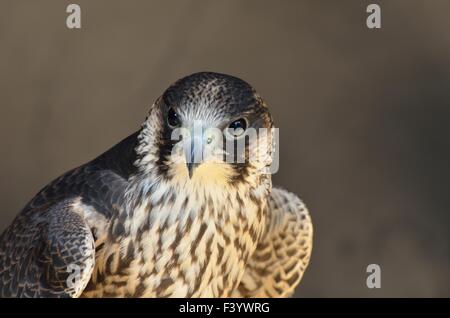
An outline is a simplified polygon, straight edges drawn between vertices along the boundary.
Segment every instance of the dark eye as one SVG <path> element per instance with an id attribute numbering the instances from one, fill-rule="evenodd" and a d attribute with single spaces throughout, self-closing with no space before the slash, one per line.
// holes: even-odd
<path id="1" fill-rule="evenodd" d="M 243 134 L 245 131 L 247 127 L 247 121 L 243 118 L 242 118 L 232 122 L 229 126 L 228 129 L 231 135 L 232 135 L 235 137 L 237 137 Z"/>
<path id="2" fill-rule="evenodd" d="M 170 126 L 174 128 L 179 127 L 180 125 L 180 120 L 178 114 L 172 109 L 174 108 L 170 108 L 168 112 L 168 116 L 167 121 L 169 125 Z"/>

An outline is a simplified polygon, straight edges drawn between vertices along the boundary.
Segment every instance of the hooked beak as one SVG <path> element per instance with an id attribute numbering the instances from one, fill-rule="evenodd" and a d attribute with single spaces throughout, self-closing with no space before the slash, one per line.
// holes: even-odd
<path id="1" fill-rule="evenodd" d="M 192 178 L 194 171 L 201 163 L 202 162 L 203 146 L 202 138 L 194 136 L 194 137 L 190 138 L 191 140 L 185 143 L 184 146 L 184 150 L 187 168 L 189 176 L 189 178 Z"/>

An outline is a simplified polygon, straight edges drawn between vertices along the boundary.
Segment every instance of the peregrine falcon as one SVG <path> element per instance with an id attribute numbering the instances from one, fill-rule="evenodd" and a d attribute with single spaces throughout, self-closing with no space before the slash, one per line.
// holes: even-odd
<path id="1" fill-rule="evenodd" d="M 145 121 L 139 130 L 90 162 L 67 172 L 44 187 L 23 209 L 0 237 L 0 297 L 290 297 L 301 279 L 310 259 L 313 229 L 308 210 L 296 195 L 279 188 L 273 188 L 269 171 L 275 149 L 273 132 L 258 140 L 246 137 L 248 130 L 273 130 L 273 121 L 265 102 L 247 82 L 232 76 L 209 72 L 200 72 L 182 78 L 169 87 L 152 105 Z M 237 140 L 244 140 L 244 151 L 237 151 Z M 174 132 L 180 129 L 187 133 L 173 139 Z M 216 128 L 222 135 L 207 133 L 208 128 Z"/>

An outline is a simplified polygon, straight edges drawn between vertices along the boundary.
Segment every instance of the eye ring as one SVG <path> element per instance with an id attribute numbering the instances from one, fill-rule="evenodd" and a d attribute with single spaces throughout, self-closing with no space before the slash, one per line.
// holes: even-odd
<path id="1" fill-rule="evenodd" d="M 177 128 L 181 126 L 181 122 L 179 116 L 175 111 L 173 108 L 170 108 L 168 112 L 167 118 L 167 122 L 169 126 L 173 128 Z"/>
<path id="2" fill-rule="evenodd" d="M 247 121 L 245 118 L 241 118 L 236 120 L 235 120 L 229 124 L 229 125 L 226 130 L 229 135 L 233 138 L 237 138 L 243 135 L 244 135 L 248 125 Z"/>

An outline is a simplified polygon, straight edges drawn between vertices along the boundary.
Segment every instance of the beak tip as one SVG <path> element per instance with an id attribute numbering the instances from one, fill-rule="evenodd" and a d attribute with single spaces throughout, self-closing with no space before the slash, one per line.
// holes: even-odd
<path id="1" fill-rule="evenodd" d="M 187 166 L 188 173 L 189 177 L 189 179 L 192 179 L 193 174 L 195 169 L 198 165 L 199 164 L 192 163 L 188 163 Z"/>

